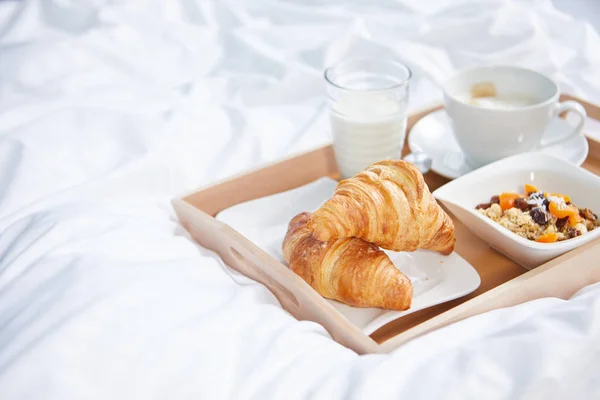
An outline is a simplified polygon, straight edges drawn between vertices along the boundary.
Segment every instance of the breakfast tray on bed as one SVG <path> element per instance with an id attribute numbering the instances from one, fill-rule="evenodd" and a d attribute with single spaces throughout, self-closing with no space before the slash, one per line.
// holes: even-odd
<path id="1" fill-rule="evenodd" d="M 388 323 L 369 335 L 364 333 L 285 265 L 229 226 L 213 217 L 221 211 L 238 204 L 300 187 L 323 177 L 338 178 L 338 173 L 332 146 L 326 146 L 198 190 L 185 196 L 173 199 L 172 203 L 179 219 L 194 240 L 204 247 L 214 251 L 232 268 L 269 288 L 285 310 L 300 320 L 310 320 L 321 324 L 335 340 L 359 353 L 385 353 L 418 336 L 463 319 L 491 310 L 511 306 L 542 297 L 555 297 L 567 299 L 584 286 L 600 281 L 600 238 L 529 271 L 492 249 L 454 217 L 456 240 L 455 251 L 475 268 L 480 275 L 481 283 L 477 290 L 466 296 L 418 311 Z M 600 175 L 600 142 L 588 137 L 589 153 L 582 167 Z M 600 120 L 600 107 L 564 94 L 560 101 L 575 100 L 585 106 L 589 118 Z M 432 192 L 449 180 L 431 172 L 425 175 L 425 180 Z M 443 107 L 437 106 L 412 115 L 408 118 L 408 131 L 421 118 Z"/>

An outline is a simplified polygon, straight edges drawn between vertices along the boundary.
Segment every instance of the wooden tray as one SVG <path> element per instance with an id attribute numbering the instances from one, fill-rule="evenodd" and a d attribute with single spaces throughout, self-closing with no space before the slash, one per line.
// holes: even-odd
<path id="1" fill-rule="evenodd" d="M 455 251 L 475 267 L 481 278 L 481 285 L 476 291 L 467 296 L 410 314 L 389 323 L 368 336 L 355 326 L 299 277 L 278 260 L 272 257 L 230 227 L 213 217 L 221 210 L 243 202 L 288 190 L 307 184 L 323 176 L 339 177 L 332 147 L 326 146 L 218 183 L 172 201 L 173 206 L 182 224 L 199 244 L 217 253 L 231 267 L 269 288 L 279 300 L 283 308 L 299 319 L 314 321 L 324 326 L 335 340 L 359 353 L 389 352 L 398 346 L 418 336 L 477 314 L 543 297 L 556 297 L 567 299 L 584 286 L 600 281 L 600 238 L 530 271 L 526 270 L 492 249 L 470 231 L 459 220 L 454 219 L 457 240 Z M 588 137 L 590 151 L 583 167 L 595 173 L 600 174 L 600 143 Z M 564 94 L 560 100 L 576 100 L 585 106 L 589 118 L 600 120 L 600 107 Z M 431 191 L 446 183 L 447 179 L 431 172 L 424 176 Z M 412 115 L 408 120 L 408 130 L 421 118 L 442 107 L 437 106 Z"/>

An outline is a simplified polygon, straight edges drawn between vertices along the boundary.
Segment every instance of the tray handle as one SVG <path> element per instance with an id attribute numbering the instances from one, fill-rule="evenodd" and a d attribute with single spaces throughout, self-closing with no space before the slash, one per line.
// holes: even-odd
<path id="1" fill-rule="evenodd" d="M 299 320 L 310 320 L 323 326 L 336 341 L 360 354 L 373 353 L 377 352 L 379 345 L 338 311 L 302 279 L 278 260 L 271 256 L 228 225 L 207 214 L 181 199 L 174 199 L 172 204 L 181 224 L 200 245 L 217 253 L 227 265 L 249 278 L 266 286 L 277 298 L 283 308 Z"/>

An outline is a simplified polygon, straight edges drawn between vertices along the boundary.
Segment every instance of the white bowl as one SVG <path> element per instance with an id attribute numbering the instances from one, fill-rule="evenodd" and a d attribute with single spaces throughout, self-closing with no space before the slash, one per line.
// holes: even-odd
<path id="1" fill-rule="evenodd" d="M 491 196 L 510 191 L 524 193 L 523 185 L 529 182 L 545 192 L 566 194 L 571 197 L 571 201 L 580 208 L 589 208 L 596 213 L 600 213 L 600 177 L 588 171 L 553 156 L 537 152 L 532 152 L 512 156 L 487 165 L 452 181 L 433 192 L 434 197 L 444 205 L 463 223 L 478 236 L 487 242 L 491 247 L 528 269 L 534 268 L 558 256 L 582 245 L 600 236 L 600 227 L 575 238 L 553 243 L 540 243 L 523 238 L 498 224 L 475 210 L 477 204 L 488 202 Z"/>

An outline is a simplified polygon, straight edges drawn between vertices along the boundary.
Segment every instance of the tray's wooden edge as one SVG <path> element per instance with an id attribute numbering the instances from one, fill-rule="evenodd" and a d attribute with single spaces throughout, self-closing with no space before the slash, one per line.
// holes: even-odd
<path id="1" fill-rule="evenodd" d="M 600 120 L 600 106 L 597 105 L 575 96 L 568 94 L 564 93 L 560 95 L 560 101 L 574 101 L 580 103 L 586 110 L 587 115 L 591 118 L 596 120 Z"/>
<path id="2" fill-rule="evenodd" d="M 270 187 L 269 183 L 280 175 L 280 172 L 275 172 L 272 166 L 279 165 L 278 171 L 284 170 L 290 181 L 300 182 L 306 184 L 323 176 L 322 171 L 326 171 L 332 176 L 337 173 L 337 166 L 323 160 L 332 160 L 333 149 L 331 145 L 327 145 L 303 154 L 313 154 L 317 162 L 307 165 L 302 164 L 302 155 L 298 155 L 250 171 L 245 174 L 224 180 L 209 186 L 203 189 L 181 197 L 185 201 L 195 205 L 202 204 L 202 209 L 210 215 L 216 215 L 219 211 L 244 201 L 248 201 L 256 198 L 258 192 L 263 195 L 275 194 L 276 191 L 264 189 Z M 232 200 L 226 195 L 234 190 L 242 196 Z M 292 185 L 280 187 L 281 191 L 293 189 Z M 240 184 L 239 180 L 241 176 L 247 178 Z M 223 202 L 222 198 L 230 200 Z M 322 152 L 324 156 L 319 156 Z"/>
<path id="3" fill-rule="evenodd" d="M 182 225 L 194 240 L 204 247 L 217 253 L 228 266 L 267 287 L 275 296 L 283 308 L 299 320 L 312 320 L 325 328 L 334 340 L 360 354 L 374 353 L 378 351 L 379 344 L 357 327 L 301 278 L 283 264 L 231 227 L 211 216 L 182 199 L 173 199 L 171 203 Z"/>
<path id="4" fill-rule="evenodd" d="M 568 94 L 562 94 L 560 97 L 560 101 L 575 101 L 580 103 L 585 109 L 588 117 L 596 120 L 600 122 L 600 106 L 593 104 L 582 99 Z M 596 139 L 586 135 L 589 147 L 589 152 L 588 157 L 592 157 L 596 159 L 600 159 L 600 141 L 596 140 Z"/>

